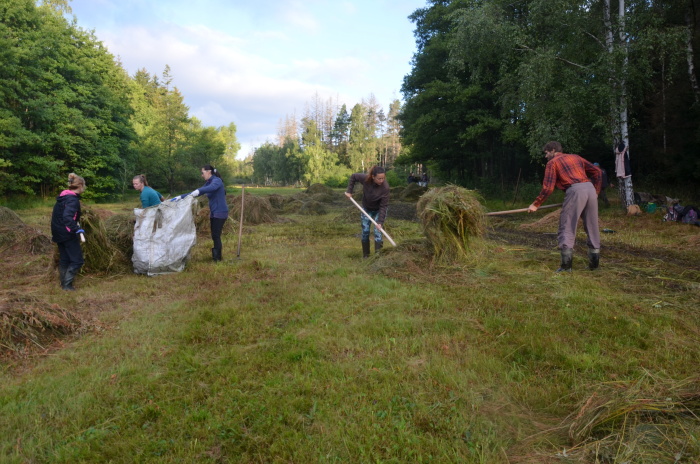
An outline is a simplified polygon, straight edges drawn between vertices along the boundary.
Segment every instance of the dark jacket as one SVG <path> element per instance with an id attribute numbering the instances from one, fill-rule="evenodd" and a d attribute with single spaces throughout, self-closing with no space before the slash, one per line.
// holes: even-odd
<path id="1" fill-rule="evenodd" d="M 198 189 L 201 194 L 206 194 L 209 200 L 210 216 L 212 218 L 226 219 L 228 216 L 228 207 L 226 201 L 226 196 L 225 187 L 222 179 L 214 175 L 213 175 L 206 181 L 205 185 Z"/>
<path id="2" fill-rule="evenodd" d="M 70 190 L 64 190 L 59 195 L 53 210 L 51 222 L 52 241 L 59 243 L 78 238 L 76 233 L 80 228 L 78 224 L 81 215 L 80 198 L 76 193 Z"/>
<path id="3" fill-rule="evenodd" d="M 367 183 L 365 181 L 369 175 L 362 173 L 356 173 L 351 175 L 346 193 L 353 193 L 355 183 L 360 182 L 363 187 L 362 207 L 367 211 L 380 211 L 376 221 L 379 224 L 383 224 L 385 220 L 389 201 L 390 192 L 389 183 L 385 180 L 380 186 L 373 182 Z"/>

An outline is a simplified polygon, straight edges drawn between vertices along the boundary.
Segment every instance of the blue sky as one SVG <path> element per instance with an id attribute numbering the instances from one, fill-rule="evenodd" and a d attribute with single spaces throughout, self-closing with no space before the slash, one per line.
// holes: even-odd
<path id="1" fill-rule="evenodd" d="M 152 74 L 161 75 L 167 63 L 175 84 L 183 94 L 191 114 L 210 126 L 222 126 L 234 122 L 238 129 L 238 137 L 243 146 L 238 157 L 243 157 L 267 140 L 274 141 L 280 121 L 288 115 L 300 115 L 316 95 L 325 103 L 331 98 L 350 107 L 373 94 L 386 113 L 392 100 L 402 98 L 400 89 L 404 76 L 410 72 L 410 61 L 415 50 L 414 25 L 407 17 L 417 9 L 426 6 L 426 0 L 72 0 L 70 5 L 80 27 L 92 31 L 121 62 L 131 76 L 142 67 Z"/>

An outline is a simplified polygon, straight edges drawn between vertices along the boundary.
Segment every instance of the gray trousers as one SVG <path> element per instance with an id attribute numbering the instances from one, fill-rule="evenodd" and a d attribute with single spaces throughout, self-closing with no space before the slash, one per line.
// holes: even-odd
<path id="1" fill-rule="evenodd" d="M 561 250 L 574 248 L 576 232 L 579 218 L 583 220 L 584 229 L 587 235 L 587 243 L 589 248 L 600 249 L 600 234 L 598 224 L 598 205 L 596 192 L 592 182 L 581 182 L 573 185 L 566 190 L 565 197 L 560 218 L 558 234 L 558 243 Z"/>

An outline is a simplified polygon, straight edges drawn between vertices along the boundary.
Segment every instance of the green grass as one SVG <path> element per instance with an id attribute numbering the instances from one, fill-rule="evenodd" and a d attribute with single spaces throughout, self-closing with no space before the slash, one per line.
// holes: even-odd
<path id="1" fill-rule="evenodd" d="M 210 263 L 210 239 L 201 236 L 186 272 L 152 278 L 133 275 L 80 277 L 78 293 L 61 292 L 51 279 L 37 279 L 26 290 L 50 303 L 99 319 L 104 329 L 68 339 L 42 356 L 5 364 L 0 376 L 0 455 L 6 463 L 146 462 L 443 463 L 585 462 L 554 457 L 571 444 L 560 426 L 601 383 L 633 381 L 649 373 L 676 381 L 696 375 L 700 331 L 697 253 L 690 255 L 682 276 L 678 267 L 636 255 L 602 258 L 600 272 L 586 272 L 578 255 L 573 275 L 556 275 L 557 251 L 483 241 L 474 244 L 474 255 L 463 264 L 433 266 L 408 252 L 404 267 L 381 267 L 381 261 L 405 252 L 387 248 L 386 256 L 362 261 L 358 224 L 338 221 L 334 213 L 318 217 L 290 216 L 293 221 L 244 228 L 241 259 L 235 259 L 237 235 L 224 236 L 224 264 Z M 658 253 L 698 233 L 695 229 L 666 229 L 648 217 L 628 218 L 611 209 L 602 216 L 617 229 L 603 242 Z M 421 238 L 417 223 L 387 220 L 387 229 L 398 242 Z M 49 208 L 20 211 L 23 218 L 36 222 Z M 696 445 L 686 445 L 684 459 L 696 459 L 698 423 L 694 425 Z M 3 291 L 18 287 L 11 277 L 3 282 Z M 126 208 L 121 204 L 99 206 L 116 211 Z M 509 227 L 529 218 L 520 215 Z"/>

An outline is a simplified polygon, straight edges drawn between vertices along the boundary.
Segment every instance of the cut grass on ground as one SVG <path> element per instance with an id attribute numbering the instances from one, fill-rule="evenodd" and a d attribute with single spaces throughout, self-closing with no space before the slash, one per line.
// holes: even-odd
<path id="1" fill-rule="evenodd" d="M 631 219 L 612 209 L 602 213 L 602 220 L 614 225 L 615 234 L 605 235 L 600 272 L 585 271 L 585 245 L 577 252 L 572 275 L 555 275 L 558 254 L 547 231 L 519 231 L 518 222 L 538 220 L 543 215 L 519 216 L 492 222 L 494 238 L 475 241 L 472 255 L 460 263 L 434 264 L 416 246 L 394 249 L 385 243 L 385 255 L 362 261 L 358 221 L 339 222 L 337 210 L 322 216 L 289 215 L 289 221 L 244 228 L 241 258 L 236 260 L 237 229 L 224 237 L 224 263 L 210 263 L 210 240 L 200 238 L 185 272 L 151 278 L 134 275 L 78 278 L 78 292 L 61 292 L 54 281 L 39 274 L 30 287 L 25 274 L 20 290 L 40 296 L 43 301 L 99 320 L 101 330 L 67 338 L 38 357 L 5 361 L 0 377 L 0 452 L 6 462 L 118 462 L 324 462 L 455 462 L 476 463 L 619 462 L 611 450 L 624 448 L 629 434 L 611 413 L 657 399 L 681 412 L 676 420 L 666 411 L 663 420 L 646 410 L 635 416 L 636 454 L 620 456 L 633 462 L 694 462 L 700 459 L 697 383 L 698 338 L 700 334 L 698 250 L 672 254 L 672 243 L 697 237 L 699 228 L 678 228 L 650 215 Z M 391 220 L 390 212 L 386 230 L 400 243 L 422 240 L 417 222 Z M 3 292 L 19 290 L 10 270 L 4 269 Z M 403 267 L 380 265 L 399 252 Z M 596 414 L 587 429 L 580 421 L 593 410 Z M 666 431 L 639 438 L 642 428 Z M 685 433 L 669 433 L 674 425 L 683 426 Z M 667 250 L 674 260 L 658 260 Z"/>

